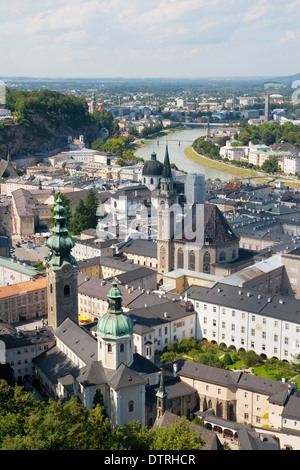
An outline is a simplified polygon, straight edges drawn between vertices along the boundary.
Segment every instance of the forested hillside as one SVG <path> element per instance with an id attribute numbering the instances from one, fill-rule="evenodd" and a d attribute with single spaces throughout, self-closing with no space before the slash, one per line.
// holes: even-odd
<path id="1" fill-rule="evenodd" d="M 109 113 L 105 113 L 105 119 L 97 118 L 89 113 L 87 104 L 85 99 L 70 95 L 48 90 L 32 91 L 13 90 L 7 89 L 6 94 L 6 108 L 11 110 L 14 120 L 13 122 L 0 123 L 0 158 L 6 157 L 8 148 L 12 157 L 29 153 L 38 152 L 50 148 L 66 145 L 68 136 L 77 137 L 81 134 L 85 136 L 85 141 L 89 144 L 99 137 L 99 133 L 103 122 L 112 127 L 113 118 Z"/>

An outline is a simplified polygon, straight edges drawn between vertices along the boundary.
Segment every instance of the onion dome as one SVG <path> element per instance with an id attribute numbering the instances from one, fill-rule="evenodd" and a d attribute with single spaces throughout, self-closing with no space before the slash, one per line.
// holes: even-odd
<path id="1" fill-rule="evenodd" d="M 112 286 L 108 294 L 108 299 L 109 306 L 107 312 L 99 319 L 97 327 L 97 335 L 101 337 L 101 338 L 114 339 L 131 336 L 134 331 L 133 322 L 130 316 L 123 312 L 122 305 L 122 295 L 116 281 L 113 281 Z"/>
<path id="2" fill-rule="evenodd" d="M 73 239 L 69 234 L 68 229 L 66 226 L 66 220 L 65 209 L 60 198 L 56 199 L 56 204 L 54 208 L 54 226 L 51 230 L 52 234 L 47 241 L 46 245 L 50 250 L 50 255 L 47 260 L 47 264 L 53 269 L 60 269 L 63 265 L 67 264 L 71 264 L 75 267 L 78 266 L 75 258 L 71 255 L 71 251 L 74 247 L 75 243 Z"/>
<path id="3" fill-rule="evenodd" d="M 161 176 L 162 174 L 163 168 L 163 164 L 156 159 L 156 153 L 153 151 L 151 155 L 151 160 L 147 161 L 144 165 L 143 167 L 142 174 L 144 176 Z"/>

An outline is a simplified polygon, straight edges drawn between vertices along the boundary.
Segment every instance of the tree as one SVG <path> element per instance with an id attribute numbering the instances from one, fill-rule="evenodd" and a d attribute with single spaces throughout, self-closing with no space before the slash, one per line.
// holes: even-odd
<path id="1" fill-rule="evenodd" d="M 150 446 L 150 450 L 198 450 L 202 449 L 204 442 L 199 433 L 192 429 L 192 423 L 188 421 L 185 417 L 181 417 L 183 418 L 177 420 L 177 422 L 169 427 L 162 427 L 152 430 L 152 442 Z"/>
<path id="2" fill-rule="evenodd" d="M 22 387 L 9 387 L 4 380 L 0 382 L 0 442 L 1 450 L 193 450 L 202 449 L 203 441 L 199 433 L 192 429 L 192 424 L 185 418 L 178 419 L 170 428 L 163 427 L 150 429 L 141 425 L 139 421 L 133 421 L 120 428 L 118 426 L 112 429 L 106 412 L 101 403 L 102 399 L 100 392 L 96 393 L 95 399 L 96 403 L 93 409 L 89 410 L 74 397 L 66 402 L 51 400 L 41 402 L 37 400 Z"/>
<path id="3" fill-rule="evenodd" d="M 94 150 L 102 151 L 104 147 L 104 143 L 102 139 L 96 139 L 96 140 L 92 142 L 91 147 Z"/>
<path id="4" fill-rule="evenodd" d="M 109 138 L 105 143 L 103 147 L 103 150 L 106 152 L 112 153 L 117 155 L 122 156 L 122 154 L 125 149 L 125 143 L 123 139 L 119 138 Z"/>
<path id="5" fill-rule="evenodd" d="M 274 155 L 270 157 L 270 159 L 265 161 L 261 167 L 262 170 L 267 172 L 269 173 L 273 173 L 278 172 L 279 169 L 278 164 L 278 160 L 276 156 Z"/>
<path id="6" fill-rule="evenodd" d="M 93 400 L 93 406 L 94 408 L 98 405 L 104 408 L 104 400 L 102 392 L 100 388 L 98 388 L 95 393 Z"/>
<path id="7" fill-rule="evenodd" d="M 269 129 L 264 129 L 262 133 L 262 139 L 265 144 L 269 146 L 270 145 L 271 145 L 276 142 L 276 137 L 274 133 Z"/>
<path id="8" fill-rule="evenodd" d="M 113 433 L 114 441 L 117 448 L 124 450 L 148 450 L 151 444 L 153 437 L 156 433 L 153 433 L 145 427 L 142 427 L 139 421 L 131 421 L 122 428 L 115 429 Z"/>
<path id="9" fill-rule="evenodd" d="M 223 362 L 226 366 L 227 366 L 232 364 L 233 362 L 229 353 L 227 353 L 224 355 Z"/>
<path id="10" fill-rule="evenodd" d="M 87 228 L 87 218 L 86 207 L 84 201 L 81 199 L 77 205 L 75 209 L 70 228 L 71 233 L 75 235 L 79 234 L 81 232 Z"/>
<path id="11" fill-rule="evenodd" d="M 99 203 L 96 193 L 93 189 L 90 189 L 87 194 L 87 196 L 85 202 L 85 211 L 86 218 L 85 222 L 86 226 L 86 229 L 92 228 L 96 228 L 97 226 L 98 221 L 97 216 L 97 210 Z"/>
<path id="12" fill-rule="evenodd" d="M 108 133 L 109 131 L 109 136 L 113 136 L 115 133 L 118 127 L 118 121 L 113 118 L 113 114 L 109 111 L 95 111 L 93 114 L 94 119 L 97 125 L 99 130 L 103 129 L 107 129 Z"/>
<path id="13" fill-rule="evenodd" d="M 241 351 L 240 354 L 241 359 L 243 362 L 245 367 L 247 368 L 252 367 L 259 363 L 260 363 L 261 360 L 259 355 L 254 352 L 255 351 L 249 350 L 251 351 Z"/>
<path id="14" fill-rule="evenodd" d="M 122 167 L 127 166 L 128 166 L 128 162 L 127 164 L 122 158 L 118 158 L 115 163 L 117 163 L 115 164 Z"/>

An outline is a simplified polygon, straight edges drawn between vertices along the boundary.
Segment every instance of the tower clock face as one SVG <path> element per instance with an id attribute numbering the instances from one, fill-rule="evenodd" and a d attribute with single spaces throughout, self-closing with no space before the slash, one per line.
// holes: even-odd
<path id="1" fill-rule="evenodd" d="M 65 274 L 66 273 L 69 271 L 68 267 L 65 267 L 64 270 Z"/>

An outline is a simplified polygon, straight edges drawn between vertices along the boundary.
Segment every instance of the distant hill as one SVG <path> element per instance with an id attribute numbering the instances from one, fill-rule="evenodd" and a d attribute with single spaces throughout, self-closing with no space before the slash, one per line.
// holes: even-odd
<path id="1" fill-rule="evenodd" d="M 269 79 L 268 82 L 274 83 L 275 82 L 287 85 L 291 85 L 295 80 L 300 80 L 300 73 L 298 73 L 296 74 L 287 76 L 283 76 L 275 77 Z"/>

